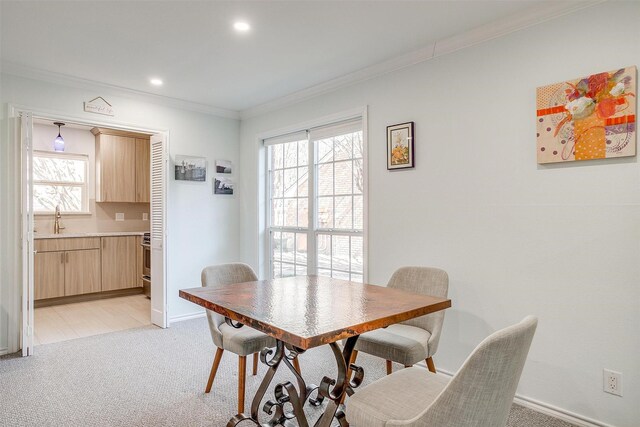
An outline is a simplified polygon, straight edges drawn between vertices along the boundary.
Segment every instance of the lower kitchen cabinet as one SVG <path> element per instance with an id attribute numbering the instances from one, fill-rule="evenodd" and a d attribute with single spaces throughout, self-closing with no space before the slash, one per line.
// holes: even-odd
<path id="1" fill-rule="evenodd" d="M 65 296 L 99 292 L 101 291 L 101 260 L 99 248 L 90 250 L 68 251 L 65 256 L 66 260 L 65 269 Z"/>
<path id="2" fill-rule="evenodd" d="M 107 237 L 73 238 L 39 239 L 35 241 L 34 274 L 34 300 L 40 300 L 74 296 L 141 287 L 141 275 L 138 270 L 142 268 L 141 255 L 141 236 L 111 236 Z"/>
<path id="3" fill-rule="evenodd" d="M 41 252 L 35 253 L 34 262 L 34 296 L 35 300 L 62 297 L 97 292 L 101 292 L 100 275 L 100 249 L 86 250 Z"/>
<path id="4" fill-rule="evenodd" d="M 34 296 L 35 300 L 60 297 L 65 296 L 65 252 L 37 252 L 34 257 Z"/>
<path id="5" fill-rule="evenodd" d="M 136 236 L 119 236 L 115 237 L 102 237 L 102 291 L 106 291 L 123 289 L 137 287 L 137 270 L 136 266 L 137 254 Z"/>

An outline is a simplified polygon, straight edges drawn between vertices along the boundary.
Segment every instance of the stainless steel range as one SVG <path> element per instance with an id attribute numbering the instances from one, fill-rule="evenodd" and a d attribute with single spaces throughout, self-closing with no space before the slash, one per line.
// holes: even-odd
<path id="1" fill-rule="evenodd" d="M 142 272 L 143 292 L 149 299 L 151 295 L 150 289 L 151 283 L 151 243 L 150 232 L 144 233 L 141 245 L 143 248 L 143 265 Z"/>

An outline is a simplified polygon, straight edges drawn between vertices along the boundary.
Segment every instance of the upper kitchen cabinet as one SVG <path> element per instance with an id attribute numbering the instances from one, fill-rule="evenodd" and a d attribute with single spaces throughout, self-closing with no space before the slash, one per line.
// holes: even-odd
<path id="1" fill-rule="evenodd" d="M 93 128 L 92 132 L 96 138 L 96 202 L 149 202 L 150 184 L 150 140 L 148 135 L 103 128 Z"/>
<path id="2" fill-rule="evenodd" d="M 141 202 L 150 203 L 150 142 L 149 138 L 145 139 L 140 138 L 136 138 L 136 202 Z"/>

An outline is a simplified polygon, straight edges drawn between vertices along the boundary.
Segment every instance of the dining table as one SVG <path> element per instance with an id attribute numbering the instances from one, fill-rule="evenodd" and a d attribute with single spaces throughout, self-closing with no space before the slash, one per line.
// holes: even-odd
<path id="1" fill-rule="evenodd" d="M 335 419 L 341 427 L 349 426 L 341 406 L 345 396 L 353 394 L 364 378 L 364 369 L 351 362 L 354 349 L 360 334 L 452 307 L 451 300 L 375 285 L 321 276 L 309 275 L 179 290 L 180 297 L 226 317 L 224 322 L 235 328 L 250 327 L 276 338 L 276 348 L 266 348 L 260 352 L 260 360 L 268 369 L 253 399 L 249 413 L 240 413 L 230 418 L 227 427 L 231 427 L 248 420 L 261 427 L 287 426 L 314 427 L 330 427 Z M 329 346 L 337 364 L 337 374 L 324 376 L 319 385 L 308 384 L 293 364 L 294 359 L 309 349 L 324 345 Z M 260 407 L 278 369 L 288 369 L 296 380 L 280 382 L 273 387 L 273 396 Z M 326 407 L 315 423 L 308 419 L 304 409 L 305 405 L 321 406 L 327 400 Z"/>

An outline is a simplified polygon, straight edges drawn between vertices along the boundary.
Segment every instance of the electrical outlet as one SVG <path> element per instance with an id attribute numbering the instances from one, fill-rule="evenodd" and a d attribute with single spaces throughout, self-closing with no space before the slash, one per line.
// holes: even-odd
<path id="1" fill-rule="evenodd" d="M 115 217 L 115 221 L 124 221 L 124 213 L 116 213 Z"/>
<path id="2" fill-rule="evenodd" d="M 613 394 L 618 396 L 622 396 L 622 373 L 604 369 L 603 372 L 603 391 L 607 393 Z"/>
<path id="3" fill-rule="evenodd" d="M 142 220 L 144 221 L 148 221 L 148 213 L 144 212 L 146 213 L 142 213 Z"/>

